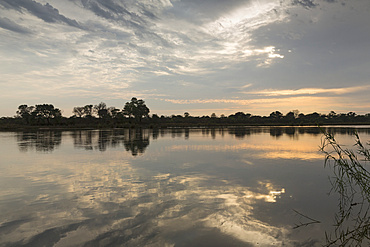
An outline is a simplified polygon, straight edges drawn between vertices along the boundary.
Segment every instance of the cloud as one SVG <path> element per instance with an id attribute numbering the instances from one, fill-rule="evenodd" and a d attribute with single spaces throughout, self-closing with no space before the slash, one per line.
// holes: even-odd
<path id="1" fill-rule="evenodd" d="M 23 34 L 27 34 L 31 33 L 31 31 L 24 27 L 16 23 L 5 17 L 3 18 L 0 17 L 0 26 L 1 28 L 9 30 L 15 32 Z"/>
<path id="2" fill-rule="evenodd" d="M 317 4 L 312 0 L 294 0 L 292 1 L 293 5 L 298 5 L 302 6 L 306 8 L 313 8 L 317 6 Z"/>
<path id="3" fill-rule="evenodd" d="M 290 99 L 267 99 L 263 98 L 263 99 L 216 99 L 197 99 L 189 100 L 169 99 L 163 99 L 163 101 L 170 102 L 176 104 L 213 104 L 217 103 L 230 104 L 240 105 L 261 104 L 270 104 L 286 102 L 286 101 Z M 298 99 L 296 98 L 290 98 L 293 99 Z"/>
<path id="4" fill-rule="evenodd" d="M 48 3 L 44 5 L 32 0 L 0 0 L 0 5 L 8 9 L 13 9 L 20 12 L 24 9 L 35 16 L 49 23 L 63 23 L 78 28 L 82 28 L 79 23 L 75 20 L 70 19 L 60 14 L 58 10 Z"/>
<path id="5" fill-rule="evenodd" d="M 170 12 L 182 19 L 195 23 L 201 23 L 205 22 L 214 21 L 222 16 L 226 13 L 229 13 L 242 6 L 250 3 L 252 1 L 238 0 L 230 0 L 226 1 L 220 0 L 190 0 L 186 1 L 173 1 L 174 8 L 171 9 Z"/>
<path id="6" fill-rule="evenodd" d="M 215 104 L 223 104 L 229 99 L 227 108 L 234 108 L 251 103 L 240 99 L 252 100 L 256 98 L 304 96 L 329 94 L 338 95 L 347 93 L 339 87 L 365 85 L 368 79 L 369 56 L 368 41 L 369 32 L 367 4 L 361 0 L 355 0 L 342 5 L 341 1 L 323 0 L 232 0 L 228 1 L 214 0 L 139 0 L 72 0 L 68 1 L 52 0 L 0 0 L 0 31 L 3 35 L 1 39 L 0 62 L 0 83 L 6 84 L 10 81 L 23 85 L 24 94 L 33 95 L 38 93 L 42 97 L 37 85 L 48 85 L 50 93 L 58 94 L 63 86 L 65 100 L 69 102 L 68 89 L 72 95 L 83 90 L 85 97 L 101 98 L 121 93 L 135 95 L 139 92 L 152 92 L 150 100 L 165 94 L 173 100 L 200 100 L 204 107 L 202 114 L 208 114 L 204 99 L 213 99 Z M 171 110 L 164 106 L 165 101 L 159 100 L 161 107 L 158 113 Z M 253 87 L 242 87 L 253 82 Z M 83 30 L 70 27 L 81 26 Z M 19 34 L 27 35 L 23 40 Z M 198 109 L 187 109 L 194 112 Z"/>
<path id="7" fill-rule="evenodd" d="M 352 110 L 364 112 L 362 108 L 368 107 L 368 103 L 362 103 L 366 98 L 366 93 L 370 88 L 370 86 L 355 86 L 357 87 L 337 88 L 328 89 L 320 88 L 306 88 L 295 90 L 266 90 L 250 92 L 240 92 L 244 94 L 255 95 L 258 97 L 246 99 L 242 98 L 218 99 L 193 99 L 189 100 L 185 99 L 157 99 L 167 102 L 178 105 L 196 105 L 215 105 L 221 107 L 218 109 L 213 109 L 213 111 L 231 112 L 239 111 L 247 106 L 248 112 L 253 112 L 257 110 L 266 114 L 274 109 L 278 109 L 281 111 L 290 111 L 293 109 L 298 109 L 303 112 L 312 112 L 316 111 L 321 112 L 326 112 L 332 110 L 341 111 L 348 111 Z M 358 98 L 355 100 L 351 100 L 352 96 L 355 92 Z M 234 109 L 221 108 L 226 105 Z"/>
<path id="8" fill-rule="evenodd" d="M 166 5 L 167 4 L 159 4 L 154 7 L 151 3 L 125 2 L 120 2 L 109 0 L 81 0 L 82 7 L 91 11 L 97 16 L 101 17 L 107 20 L 111 20 L 123 23 L 129 27 L 136 29 L 146 28 L 147 25 L 150 26 L 150 20 L 157 19 L 157 12 L 161 12 Z"/>
<path id="9" fill-rule="evenodd" d="M 360 91 L 366 89 L 368 89 L 370 86 L 355 86 L 357 87 L 337 88 L 326 89 L 322 88 L 304 88 L 296 90 L 266 90 L 251 92 L 244 92 L 247 94 L 252 94 L 264 96 L 290 96 L 301 95 L 305 95 L 328 94 L 334 94 L 338 95 L 351 93 Z"/>
<path id="10" fill-rule="evenodd" d="M 316 145 L 312 143 L 306 142 L 300 144 L 296 143 L 292 144 L 292 141 L 282 141 L 278 143 L 263 143 L 253 144 L 245 143 L 229 145 L 229 144 L 214 146 L 216 145 L 174 145 L 165 149 L 169 152 L 180 151 L 203 151 L 224 152 L 228 152 L 247 151 L 254 150 L 248 157 L 256 157 L 266 159 L 291 159 L 310 160 L 321 159 L 324 157 L 317 150 Z"/>
<path id="11" fill-rule="evenodd" d="M 241 87 L 243 89 L 245 89 L 250 87 L 254 84 L 248 83 L 250 84 L 247 84 Z"/>

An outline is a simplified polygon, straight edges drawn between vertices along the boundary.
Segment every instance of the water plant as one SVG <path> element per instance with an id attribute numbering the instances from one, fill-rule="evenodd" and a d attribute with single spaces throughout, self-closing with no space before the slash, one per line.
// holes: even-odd
<path id="1" fill-rule="evenodd" d="M 355 152 L 338 143 L 333 134 L 323 130 L 324 134 L 320 148 L 325 155 L 325 167 L 330 167 L 333 172 L 333 176 L 329 178 L 332 185 L 332 192 L 338 194 L 338 210 L 335 215 L 334 231 L 331 233 L 326 233 L 326 246 L 369 246 L 370 242 L 370 174 L 368 166 L 370 159 L 370 152 L 368 147 L 369 143 L 365 146 L 361 141 L 357 132 L 354 133 L 356 139 L 354 147 L 355 147 Z"/>

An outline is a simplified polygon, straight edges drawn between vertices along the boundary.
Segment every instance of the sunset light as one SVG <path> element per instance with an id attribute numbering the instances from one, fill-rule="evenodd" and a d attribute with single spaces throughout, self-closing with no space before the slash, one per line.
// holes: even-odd
<path id="1" fill-rule="evenodd" d="M 30 0 L 20 1 L 2 0 L 0 4 L 0 82 L 2 89 L 0 116 L 13 116 L 18 106 L 25 103 L 29 105 L 44 103 L 52 103 L 62 110 L 65 116 L 71 116 L 73 107 L 101 102 L 120 108 L 132 97 L 141 97 L 151 106 L 151 113 L 161 115 L 182 114 L 187 111 L 194 115 L 229 114 L 240 111 L 258 115 L 265 115 L 276 110 L 286 113 L 295 108 L 307 114 L 317 111 L 326 114 L 331 111 L 344 113 L 354 111 L 361 115 L 369 112 L 369 48 L 368 1 L 361 0 L 347 1 L 306 0 L 296 1 L 263 0 L 241 1 L 148 1 L 84 1 Z M 305 98 L 291 98 L 288 105 L 286 97 L 300 97 L 315 96 L 310 102 L 302 102 Z"/>

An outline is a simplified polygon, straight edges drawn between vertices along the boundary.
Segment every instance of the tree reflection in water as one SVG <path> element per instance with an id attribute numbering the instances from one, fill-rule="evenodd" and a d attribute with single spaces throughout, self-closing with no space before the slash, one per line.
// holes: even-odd
<path id="1" fill-rule="evenodd" d="M 106 151 L 109 148 L 116 148 L 122 146 L 134 156 L 144 153 L 146 149 L 150 142 L 149 140 L 150 136 L 149 131 L 145 129 L 137 128 L 139 129 L 125 129 L 103 130 L 94 131 L 92 130 L 75 131 L 71 133 L 74 141 L 74 146 L 77 148 L 82 148 L 86 150 L 98 150 L 102 152 Z M 153 132 L 153 139 L 158 137 L 158 132 Z"/>
<path id="2" fill-rule="evenodd" d="M 143 129 L 130 129 L 127 137 L 126 135 L 123 141 L 125 149 L 130 152 L 133 156 L 137 156 L 139 154 L 143 154 L 148 146 L 149 146 L 149 135 L 146 135 Z"/>
<path id="3" fill-rule="evenodd" d="M 30 150 L 34 149 L 38 152 L 51 152 L 61 144 L 62 136 L 62 132 L 60 131 L 39 131 L 35 132 L 17 132 L 17 141 L 19 149 L 22 152 L 26 152 Z"/>
<path id="4" fill-rule="evenodd" d="M 110 227 L 115 227 L 114 231 L 100 233 L 90 244 L 94 245 L 106 241 L 135 241 L 140 237 L 148 233 L 155 235 L 156 227 L 153 231 L 147 218 L 151 218 L 155 224 L 160 216 L 163 223 L 163 229 L 170 233 L 179 217 L 195 212 L 194 217 L 189 219 L 189 224 L 200 218 L 212 229 L 219 228 L 230 234 L 235 234 L 234 225 L 230 224 L 230 219 L 242 228 L 250 225 L 254 218 L 248 213 L 251 197 L 253 191 L 248 192 L 244 186 L 236 187 L 226 183 L 215 186 L 214 183 L 225 183 L 212 177 L 181 176 L 174 176 L 169 173 L 157 178 L 150 173 L 145 180 L 140 172 L 135 175 L 134 167 L 119 160 L 115 163 L 105 163 L 104 159 L 102 163 L 90 164 L 82 169 L 75 169 L 74 165 L 70 170 L 78 173 L 77 177 L 67 176 L 73 186 L 67 187 L 80 196 L 81 202 L 90 212 L 94 207 L 98 209 L 102 208 L 104 213 L 91 220 L 82 219 L 80 225 L 71 224 L 57 229 L 61 231 L 58 236 L 63 236 L 77 228 L 81 231 L 86 227 L 91 233 L 89 226 L 93 229 L 105 220 Z M 18 148 L 22 151 L 52 152 L 60 146 L 63 137 L 67 139 L 66 135 L 72 137 L 74 147 L 88 151 L 105 152 L 112 148 L 119 148 L 119 155 L 125 151 L 134 156 L 143 154 L 147 149 L 150 143 L 150 139 L 173 138 L 186 140 L 207 137 L 214 139 L 222 139 L 225 133 L 231 135 L 231 139 L 237 139 L 237 142 L 227 143 L 222 142 L 213 146 L 206 142 L 193 146 L 191 141 L 180 142 L 176 145 L 170 145 L 166 151 L 176 150 L 182 155 L 190 151 L 194 154 L 212 150 L 222 154 L 235 150 L 243 154 L 249 152 L 251 159 L 260 155 L 267 161 L 280 158 L 302 160 L 312 159 L 316 146 L 311 151 L 307 145 L 289 145 L 291 139 L 301 135 L 318 136 L 323 135 L 318 128 L 282 127 L 240 127 L 236 128 L 192 129 L 123 129 L 101 130 L 84 130 L 64 132 L 54 131 L 18 132 L 16 136 Z M 365 227 L 369 225 L 368 210 L 368 199 L 360 201 L 358 197 L 352 197 L 350 201 L 343 201 L 342 209 L 351 209 L 365 208 L 365 214 L 355 214 L 351 210 L 351 216 L 359 215 L 357 222 Z M 255 194 L 255 198 L 266 198 L 271 201 L 271 196 L 277 193 L 284 194 L 285 190 L 279 187 L 270 189 L 264 193 Z M 273 143 L 253 142 L 245 141 L 260 133 L 264 133 L 273 138 L 266 138 Z M 270 229 L 256 221 L 257 224 L 273 236 L 280 236 L 285 233 L 276 228 Z M 360 237 L 369 238 L 369 228 L 358 228 L 356 238 Z M 221 200 L 227 202 L 225 207 L 215 213 L 208 211 L 215 204 L 220 204 Z M 333 133 L 347 134 L 352 128 L 326 128 Z M 245 208 L 238 208 L 235 203 L 244 201 Z M 49 175 L 48 179 L 62 179 L 64 174 L 54 177 Z M 51 236 L 52 229 L 44 231 L 43 236 Z M 226 163 L 220 162 L 218 169 L 223 170 Z M 48 198 L 47 194 L 42 190 L 40 198 Z M 243 166 L 254 164 L 243 159 Z M 113 180 L 111 171 L 117 171 L 116 176 Z M 364 186 L 368 189 L 369 180 L 365 180 Z M 71 205 L 76 200 L 66 200 L 63 205 L 68 201 Z M 210 162 L 215 170 L 217 162 Z M 232 163 L 229 170 L 237 169 Z M 359 130 L 369 134 L 369 129 Z M 148 164 L 152 167 L 152 161 L 149 157 Z M 221 232 L 217 232 L 211 236 L 219 236 Z M 41 173 L 35 172 L 37 180 Z M 212 185 L 206 188 L 205 181 Z M 280 138 L 280 146 L 276 146 L 279 142 L 274 142 Z M 184 162 L 184 168 L 188 169 L 188 164 Z M 168 172 L 168 167 L 164 167 L 163 171 Z M 13 224 L 21 224 L 21 219 Z M 338 236 L 332 236 L 332 242 Z M 119 187 L 114 183 L 122 183 Z M 39 240 L 36 236 L 32 241 Z M 312 138 L 316 144 L 317 138 Z M 279 155 L 273 156 L 273 151 Z M 92 183 L 87 187 L 87 181 Z M 44 214 L 51 215 L 46 210 Z M 237 211 L 243 212 L 238 216 Z M 316 159 L 323 159 L 319 155 Z M 133 216 L 134 211 L 139 213 Z M 337 235 L 341 237 L 350 235 Z M 114 211 L 112 208 L 121 210 Z M 8 226 L 4 224 L 0 227 Z"/>
<path id="5" fill-rule="evenodd" d="M 191 134 L 201 133 L 205 136 L 211 136 L 212 139 L 216 139 L 219 136 L 224 136 L 225 131 L 236 138 L 241 140 L 248 136 L 263 133 L 268 133 L 272 136 L 278 138 L 284 135 L 294 138 L 300 135 L 307 134 L 317 136 L 321 134 L 320 129 L 316 127 L 280 127 L 255 127 L 205 128 L 193 129 L 185 128 L 163 129 L 144 129 L 140 128 L 134 129 L 89 130 L 83 130 L 71 131 L 70 135 L 73 139 L 74 147 L 89 150 L 98 150 L 103 152 L 110 148 L 114 148 L 122 146 L 134 156 L 139 154 L 143 154 L 150 143 L 150 137 L 154 140 L 165 137 L 169 135 L 173 138 L 183 138 L 188 141 Z M 17 132 L 17 141 L 20 151 L 25 152 L 34 149 L 38 152 L 52 152 L 61 144 L 62 138 L 62 131 L 47 130 L 43 131 L 33 131 Z M 329 127 L 325 129 L 334 134 L 351 134 L 354 128 L 335 128 Z M 360 129 L 357 131 L 369 134 L 369 129 Z"/>

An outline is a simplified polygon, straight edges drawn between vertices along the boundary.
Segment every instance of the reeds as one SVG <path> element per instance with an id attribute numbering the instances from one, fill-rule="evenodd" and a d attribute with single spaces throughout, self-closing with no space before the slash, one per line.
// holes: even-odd
<path id="1" fill-rule="evenodd" d="M 337 193 L 339 197 L 338 204 L 338 210 L 335 215 L 334 231 L 331 233 L 326 233 L 326 238 L 327 242 L 325 246 L 365 246 L 369 244 L 370 236 L 370 173 L 367 166 L 370 159 L 370 154 L 369 150 L 361 141 L 356 131 L 354 134 L 356 139 L 355 146 L 355 151 L 346 148 L 338 143 L 332 134 L 325 131 L 320 148 L 325 155 L 325 167 L 330 167 L 334 174 L 330 179 L 332 185 L 332 189 L 331 193 Z"/>

